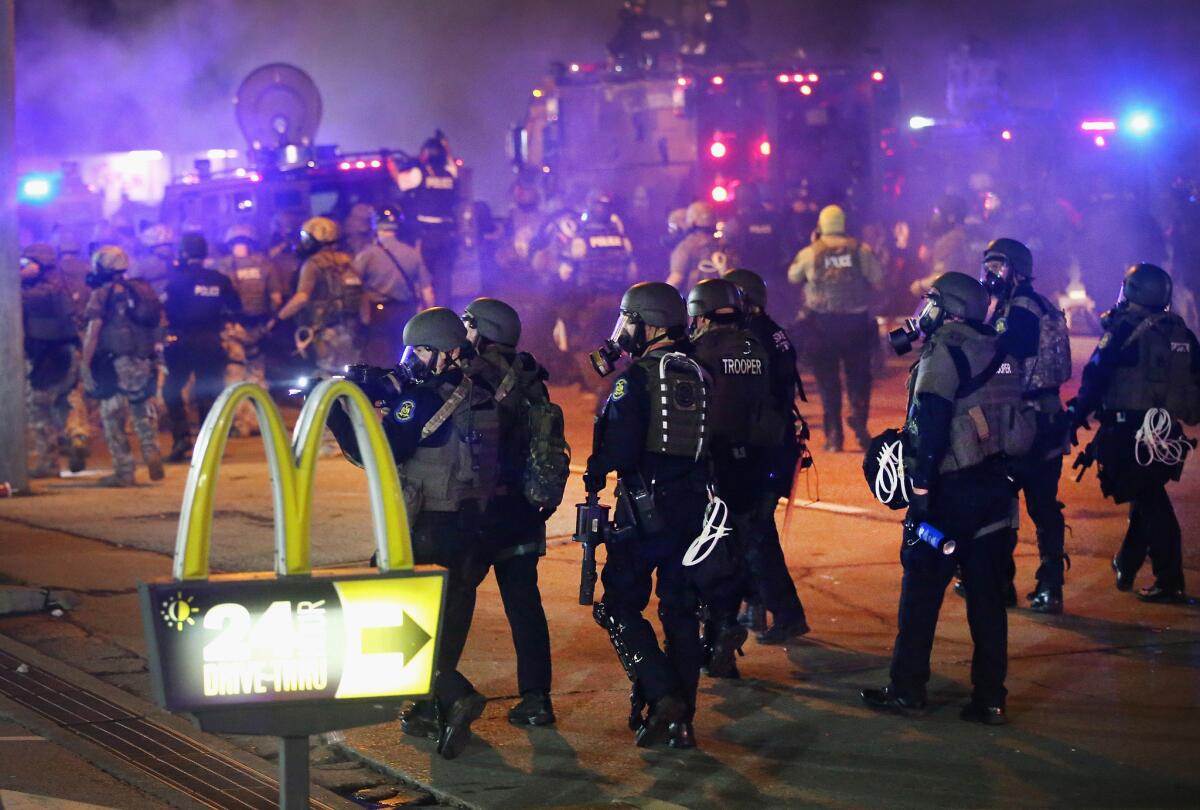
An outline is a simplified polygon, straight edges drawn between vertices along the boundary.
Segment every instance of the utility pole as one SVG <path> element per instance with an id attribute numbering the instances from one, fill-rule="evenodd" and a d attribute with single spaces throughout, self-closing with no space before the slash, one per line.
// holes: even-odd
<path id="1" fill-rule="evenodd" d="M 14 491 L 27 491 L 26 450 L 25 363 L 24 355 L 19 272 L 19 254 L 16 198 L 15 85 L 15 0 L 0 0 L 0 485 L 7 482 Z"/>

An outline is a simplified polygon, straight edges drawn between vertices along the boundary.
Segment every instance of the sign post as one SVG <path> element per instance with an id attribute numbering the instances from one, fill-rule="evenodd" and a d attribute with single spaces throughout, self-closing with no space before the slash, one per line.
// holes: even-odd
<path id="1" fill-rule="evenodd" d="M 202 427 L 190 470 L 181 511 L 172 579 L 138 585 L 156 701 L 169 710 L 191 713 L 202 730 L 215 732 L 280 736 L 280 806 L 289 810 L 309 805 L 308 735 L 387 721 L 403 699 L 426 697 L 432 692 L 445 591 L 444 571 L 413 571 L 411 538 L 395 463 L 372 405 L 355 385 L 342 379 L 318 384 L 305 404 L 290 443 L 277 407 L 264 390 L 249 382 L 231 386 L 220 396 Z M 208 563 L 217 475 L 237 407 L 248 399 L 255 405 L 268 460 L 274 496 L 275 571 L 210 577 Z M 321 439 L 330 408 L 339 398 L 347 404 L 368 477 L 378 569 L 360 568 L 312 573 L 310 535 L 313 480 Z"/>

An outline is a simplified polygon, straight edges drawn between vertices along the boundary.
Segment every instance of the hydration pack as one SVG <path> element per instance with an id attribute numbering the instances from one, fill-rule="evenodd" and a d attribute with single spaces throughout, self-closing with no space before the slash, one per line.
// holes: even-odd
<path id="1" fill-rule="evenodd" d="M 1056 389 L 1072 378 L 1072 363 L 1068 329 L 1065 314 L 1042 296 L 1035 294 L 1031 296 L 1019 296 L 1032 302 L 1036 306 L 1029 309 L 1039 315 L 1039 342 L 1036 356 L 1026 359 L 1022 365 L 1022 377 L 1026 393 Z"/>

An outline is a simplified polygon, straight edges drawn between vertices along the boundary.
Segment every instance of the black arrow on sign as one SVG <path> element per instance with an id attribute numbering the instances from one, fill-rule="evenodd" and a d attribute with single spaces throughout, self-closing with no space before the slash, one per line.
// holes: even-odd
<path id="1" fill-rule="evenodd" d="M 404 610 L 402 613 L 403 623 L 398 625 L 363 628 L 361 635 L 361 652 L 366 655 L 392 653 L 402 653 L 406 666 L 432 638 L 423 628 Z"/>

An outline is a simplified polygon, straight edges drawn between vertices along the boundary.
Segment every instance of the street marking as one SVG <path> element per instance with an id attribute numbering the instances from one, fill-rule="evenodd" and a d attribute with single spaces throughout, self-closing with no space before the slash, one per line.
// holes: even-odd
<path id="1" fill-rule="evenodd" d="M 822 511 L 838 514 L 851 515 L 855 516 L 868 514 L 868 510 L 860 507 L 829 502 L 819 501 L 803 501 L 798 499 L 793 501 L 793 505 L 797 507 Z M 780 499 L 780 505 L 786 506 L 787 503 L 786 499 Z"/>
<path id="2" fill-rule="evenodd" d="M 22 742 L 43 741 L 47 741 L 46 738 L 38 736 L 0 736 L 0 742 Z"/>

